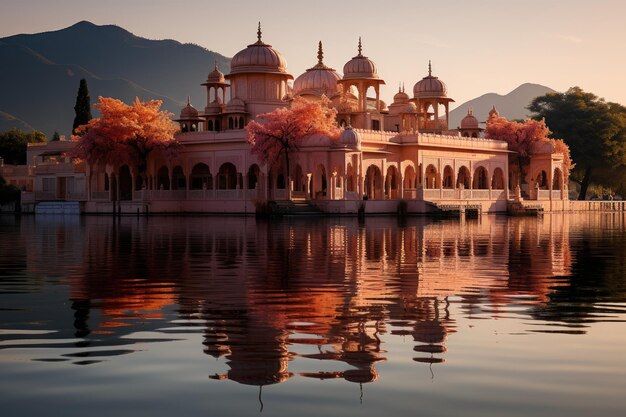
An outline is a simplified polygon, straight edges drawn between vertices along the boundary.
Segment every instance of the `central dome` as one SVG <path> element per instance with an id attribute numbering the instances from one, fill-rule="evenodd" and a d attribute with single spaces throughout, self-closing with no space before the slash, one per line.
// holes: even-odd
<path id="1" fill-rule="evenodd" d="M 338 88 L 337 83 L 341 78 L 334 69 L 327 66 L 323 63 L 323 54 L 322 43 L 320 40 L 318 48 L 318 63 L 313 67 L 308 69 L 294 81 L 293 90 L 293 95 L 303 95 L 307 94 L 319 96 L 323 94 L 329 97 L 338 92 Z"/>
<path id="2" fill-rule="evenodd" d="M 260 23 L 257 33 L 258 40 L 236 54 L 231 61 L 231 70 L 229 75 L 243 73 L 271 73 L 288 75 L 286 69 L 286 61 L 281 54 L 269 45 L 262 42 Z"/>
<path id="3" fill-rule="evenodd" d="M 343 69 L 344 75 L 343 79 L 347 80 L 350 79 L 378 79 L 377 67 L 373 61 L 362 55 L 362 49 L 361 38 L 359 38 L 358 51 L 358 55 L 354 57 L 344 65 Z"/>

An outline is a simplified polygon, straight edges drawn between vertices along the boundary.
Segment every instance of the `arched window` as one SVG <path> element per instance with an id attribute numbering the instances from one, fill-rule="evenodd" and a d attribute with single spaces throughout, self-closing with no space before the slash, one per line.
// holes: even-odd
<path id="1" fill-rule="evenodd" d="M 352 192 L 356 191 L 355 190 L 355 180 L 354 169 L 351 163 L 348 163 L 346 173 L 347 171 L 347 191 Z"/>
<path id="2" fill-rule="evenodd" d="M 207 123 L 207 130 L 209 131 L 213 131 L 214 127 L 213 125 L 213 121 L 211 120 L 210 119 Z"/>
<path id="3" fill-rule="evenodd" d="M 437 179 L 438 174 L 435 166 L 431 164 L 427 166 L 425 174 L 426 176 L 426 180 L 425 187 L 423 188 L 431 189 L 438 188 L 439 186 Z"/>
<path id="4" fill-rule="evenodd" d="M 206 164 L 202 163 L 197 163 L 193 168 L 191 173 L 190 184 L 192 190 L 211 189 L 212 187 L 212 177 L 209 168 Z"/>
<path id="5" fill-rule="evenodd" d="M 404 188 L 405 190 L 414 189 L 416 188 L 416 176 L 414 167 L 410 165 L 405 168 L 404 181 Z"/>
<path id="6" fill-rule="evenodd" d="M 244 119 L 241 115 L 239 118 L 239 129 L 243 129 L 244 127 Z"/>
<path id="7" fill-rule="evenodd" d="M 278 174 L 276 182 L 276 188 L 279 189 L 285 189 L 285 178 L 283 174 L 281 173 L 282 174 Z"/>
<path id="8" fill-rule="evenodd" d="M 254 164 L 252 165 L 251 165 L 248 171 L 247 177 L 248 181 L 248 189 L 255 189 L 257 185 L 258 181 L 258 177 L 260 172 L 260 169 L 258 165 Z"/>
<path id="9" fill-rule="evenodd" d="M 157 176 L 157 189 L 170 190 L 169 172 L 167 167 L 165 166 L 161 166 L 158 171 Z"/>
<path id="10" fill-rule="evenodd" d="M 492 178 L 492 183 L 491 188 L 494 189 L 504 189 L 504 177 L 503 172 L 501 168 L 496 168 L 494 171 Z"/>
<path id="11" fill-rule="evenodd" d="M 128 165 L 123 165 L 119 171 L 119 200 L 132 200 L 132 178 L 130 170 Z"/>
<path id="12" fill-rule="evenodd" d="M 450 189 L 454 188 L 453 175 L 453 171 L 451 166 L 447 165 L 444 169 L 443 176 L 443 188 Z"/>
<path id="13" fill-rule="evenodd" d="M 392 165 L 393 166 L 389 166 L 385 179 L 384 191 L 386 199 L 392 199 L 397 197 L 397 190 L 396 192 L 397 184 L 397 176 L 398 176 L 396 167 Z"/>
<path id="14" fill-rule="evenodd" d="M 228 126 L 230 130 L 234 129 L 234 124 L 233 119 L 234 118 L 230 117 L 228 119 Z"/>
<path id="15" fill-rule="evenodd" d="M 225 189 L 223 190 L 236 189 L 237 187 L 237 175 L 236 168 L 233 164 L 228 162 L 221 165 L 219 169 L 218 176 L 218 189 Z"/>
<path id="16" fill-rule="evenodd" d="M 467 167 L 463 166 L 461 166 L 458 173 L 456 182 L 457 188 L 461 188 L 461 184 L 465 189 L 470 189 L 470 173 Z"/>
<path id="17" fill-rule="evenodd" d="M 184 190 L 186 187 L 186 178 L 180 165 L 179 165 L 175 167 L 174 168 L 172 172 L 172 189 L 175 190 L 179 190 L 177 189 Z"/>
<path id="18" fill-rule="evenodd" d="M 560 190 L 561 188 L 562 178 L 562 174 L 560 169 L 559 168 L 555 168 L 553 178 L 553 184 L 552 189 L 555 190 Z"/>
<path id="19" fill-rule="evenodd" d="M 480 166 L 475 170 L 473 182 L 473 189 L 487 189 L 488 187 L 488 176 L 487 171 L 484 167 Z"/>
<path id="20" fill-rule="evenodd" d="M 364 179 L 365 193 L 369 199 L 382 198 L 383 191 L 382 182 L 383 184 L 381 169 L 374 165 L 370 165 L 366 171 L 366 174 Z"/>
<path id="21" fill-rule="evenodd" d="M 215 123 L 215 131 L 217 131 L 217 132 L 221 131 L 221 124 L 219 120 L 216 120 Z"/>
<path id="22" fill-rule="evenodd" d="M 539 188 L 543 189 L 547 189 L 548 185 L 547 177 L 547 173 L 546 172 L 542 170 L 537 177 L 536 181 L 538 182 Z"/>
<path id="23" fill-rule="evenodd" d="M 188 132 L 188 127 L 186 123 L 182 123 L 181 126 L 181 130 L 183 133 Z"/>

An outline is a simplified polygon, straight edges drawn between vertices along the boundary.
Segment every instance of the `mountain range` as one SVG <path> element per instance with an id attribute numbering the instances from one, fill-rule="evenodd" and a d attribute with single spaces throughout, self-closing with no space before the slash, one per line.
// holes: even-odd
<path id="1" fill-rule="evenodd" d="M 206 94 L 200 85 L 216 64 L 224 74 L 230 70 L 230 58 L 193 44 L 185 44 L 172 40 L 151 40 L 136 36 L 125 29 L 112 25 L 96 25 L 85 20 L 64 29 L 34 34 L 23 34 L 0 38 L 0 132 L 16 127 L 25 130 L 40 129 L 50 138 L 55 130 L 66 135 L 70 133 L 74 115 L 74 106 L 80 79 L 86 78 L 93 104 L 99 96 L 111 96 L 130 103 L 136 96 L 142 99 L 159 99 L 163 101 L 163 108 L 177 115 L 189 96 L 197 109 L 205 108 Z M 479 120 L 485 120 L 490 109 L 494 104 L 502 115 L 512 119 L 524 118 L 527 112 L 525 108 L 533 98 L 554 90 L 537 84 L 523 84 L 505 96 L 489 93 L 462 104 L 450 112 L 450 127 L 456 128 L 470 106 Z"/>
<path id="2" fill-rule="evenodd" d="M 135 98 L 163 100 L 163 108 L 177 114 L 189 95 L 198 108 L 204 108 L 206 97 L 200 85 L 217 63 L 221 71 L 228 73 L 231 59 L 196 45 L 182 43 L 172 40 L 150 40 L 136 36 L 120 27 L 111 25 L 100 26 L 83 21 L 69 27 L 57 31 L 0 38 L 0 113 L 0 128 L 25 127 L 24 123 L 42 131 L 50 137 L 55 130 L 64 135 L 70 133 L 74 116 L 74 106 L 80 79 L 86 78 L 92 103 L 96 102 L 98 96 L 110 96 L 129 102 Z"/>

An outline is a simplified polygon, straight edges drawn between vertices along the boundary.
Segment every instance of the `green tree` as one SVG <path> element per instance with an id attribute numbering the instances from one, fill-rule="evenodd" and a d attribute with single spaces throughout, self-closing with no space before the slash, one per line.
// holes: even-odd
<path id="1" fill-rule="evenodd" d="M 60 141 L 60 136 L 58 132 L 56 131 L 55 131 L 51 140 L 52 141 Z"/>
<path id="2" fill-rule="evenodd" d="M 551 93 L 535 98 L 528 107 L 532 114 L 532 118 L 540 119 L 544 118 L 554 136 L 562 138 L 570 148 L 572 157 L 576 164 L 572 171 L 572 179 L 579 183 L 581 187 L 578 199 L 583 201 L 586 197 L 587 190 L 593 178 L 601 181 L 611 177 L 605 174 L 626 166 L 626 107 L 616 103 L 607 102 L 593 94 L 584 91 L 578 87 L 573 87 L 564 93 Z"/>
<path id="3" fill-rule="evenodd" d="M 92 119 L 90 99 L 89 93 L 87 85 L 86 79 L 81 79 L 76 99 L 76 103 L 74 107 L 75 113 L 75 118 L 73 124 L 72 133 L 74 134 L 77 127 L 81 125 L 86 124 Z"/>
<path id="4" fill-rule="evenodd" d="M 1 134 L 0 135 L 0 158 L 2 158 L 6 164 L 19 165 L 26 165 L 27 143 L 46 143 L 46 137 L 42 132 L 36 131 L 26 133 L 19 129 L 14 128 Z"/>

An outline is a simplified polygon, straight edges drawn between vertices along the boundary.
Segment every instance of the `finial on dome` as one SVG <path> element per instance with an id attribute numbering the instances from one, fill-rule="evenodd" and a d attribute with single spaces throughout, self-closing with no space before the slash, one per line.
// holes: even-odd
<path id="1" fill-rule="evenodd" d="M 187 99 L 187 106 L 191 106 L 190 100 L 190 96 L 188 96 Z"/>
<path id="2" fill-rule="evenodd" d="M 262 34 L 261 28 L 261 24 L 259 20 L 258 24 L 257 37 L 259 42 L 261 42 Z"/>
<path id="3" fill-rule="evenodd" d="M 405 85 L 403 81 L 402 86 L 402 91 L 404 94 L 405 90 Z"/>
<path id="4" fill-rule="evenodd" d="M 432 71 L 431 60 L 429 60 L 429 74 L 427 75 L 432 76 Z"/>
<path id="5" fill-rule="evenodd" d="M 217 61 L 215 59 L 214 64 L 214 70 L 216 70 L 217 72 L 218 68 Z"/>
<path id="6" fill-rule="evenodd" d="M 318 46 L 318 52 L 317 56 L 318 60 L 318 64 L 323 64 L 323 48 L 321 40 L 320 39 Z"/>
<path id="7" fill-rule="evenodd" d="M 362 56 L 362 44 L 361 37 L 359 37 L 358 48 L 358 56 Z"/>
<path id="8" fill-rule="evenodd" d="M 399 82 L 399 86 L 398 93 L 401 93 L 402 91 L 402 84 L 403 83 Z"/>

